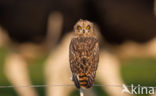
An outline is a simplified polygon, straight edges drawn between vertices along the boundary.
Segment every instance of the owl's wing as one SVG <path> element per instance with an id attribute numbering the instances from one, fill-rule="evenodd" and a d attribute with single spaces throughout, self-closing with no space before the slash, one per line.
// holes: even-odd
<path id="1" fill-rule="evenodd" d="M 80 69 L 78 65 L 78 60 L 77 59 L 79 55 L 79 53 L 75 50 L 79 47 L 77 47 L 78 42 L 75 40 L 73 39 L 75 38 L 73 38 L 70 43 L 69 50 L 69 54 L 70 68 L 72 72 L 72 78 L 77 88 L 80 88 L 80 86 L 79 82 L 78 77 L 77 77 L 80 72 L 78 70 Z"/>
<path id="2" fill-rule="evenodd" d="M 92 40 L 94 41 L 92 45 L 93 45 L 93 48 L 91 49 L 92 55 L 90 57 L 90 61 L 89 61 L 91 65 L 91 67 L 90 71 L 93 72 L 97 70 L 99 59 L 99 45 L 97 40 L 95 39 L 96 40 Z"/>
<path id="3" fill-rule="evenodd" d="M 78 45 L 77 47 L 78 42 L 76 40 L 72 39 L 69 47 L 69 57 L 70 65 L 72 73 L 76 74 L 80 73 L 78 71 L 78 62 L 77 58 L 79 57 L 79 53 L 77 51 Z"/>
<path id="4" fill-rule="evenodd" d="M 89 62 L 88 71 L 87 69 L 86 74 L 88 77 L 87 87 L 90 88 L 93 84 L 95 79 L 97 67 L 98 67 L 99 57 L 99 46 L 98 41 L 94 38 L 90 47 L 91 49 L 90 48 L 91 55 L 89 57 L 88 64 Z"/>

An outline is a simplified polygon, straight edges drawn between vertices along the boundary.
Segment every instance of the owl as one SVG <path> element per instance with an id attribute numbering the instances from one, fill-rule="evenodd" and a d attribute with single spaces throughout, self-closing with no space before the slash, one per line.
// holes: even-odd
<path id="1" fill-rule="evenodd" d="M 74 29 L 74 34 L 70 43 L 69 50 L 69 58 L 70 66 L 72 73 L 72 80 L 73 80 L 76 87 L 79 88 L 91 88 L 93 85 L 95 79 L 97 67 L 98 67 L 99 57 L 99 46 L 98 41 L 94 33 L 94 25 L 90 21 L 84 20 L 80 20 L 75 24 Z"/>

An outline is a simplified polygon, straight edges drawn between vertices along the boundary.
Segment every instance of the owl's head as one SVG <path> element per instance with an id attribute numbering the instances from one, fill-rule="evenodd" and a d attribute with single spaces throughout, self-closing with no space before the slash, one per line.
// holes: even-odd
<path id="1" fill-rule="evenodd" d="M 93 23 L 92 23 L 89 21 L 80 19 L 75 25 L 74 27 L 74 31 L 75 35 L 84 36 L 93 36 L 94 34 L 94 27 Z"/>

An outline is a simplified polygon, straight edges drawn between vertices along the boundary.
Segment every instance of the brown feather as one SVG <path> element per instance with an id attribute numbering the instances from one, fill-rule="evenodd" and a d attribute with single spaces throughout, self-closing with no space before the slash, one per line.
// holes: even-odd
<path id="1" fill-rule="evenodd" d="M 93 86 L 94 81 L 96 73 L 97 67 L 98 67 L 99 55 L 99 48 L 98 41 L 94 36 L 92 37 L 83 37 L 79 36 L 81 37 L 74 37 L 71 41 L 70 46 L 69 57 L 70 61 L 70 65 L 73 76 L 73 81 L 74 81 L 77 88 L 83 87 L 84 88 L 89 88 Z"/>

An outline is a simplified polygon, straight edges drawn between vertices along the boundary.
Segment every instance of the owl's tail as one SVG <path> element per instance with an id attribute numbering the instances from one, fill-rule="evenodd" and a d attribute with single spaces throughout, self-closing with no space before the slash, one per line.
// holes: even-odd
<path id="1" fill-rule="evenodd" d="M 73 76 L 73 80 L 77 88 L 81 88 L 79 87 L 84 88 L 89 88 L 93 86 L 95 77 L 95 74 L 93 74 L 89 76 L 88 76 L 84 73 L 82 73 L 76 76 Z"/>

